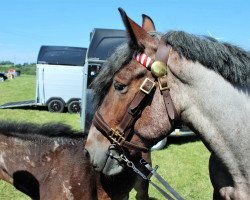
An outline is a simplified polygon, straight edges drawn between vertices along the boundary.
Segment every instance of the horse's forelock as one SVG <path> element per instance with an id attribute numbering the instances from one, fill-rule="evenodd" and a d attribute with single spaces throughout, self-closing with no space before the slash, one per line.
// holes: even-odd
<path id="1" fill-rule="evenodd" d="M 127 44 L 121 44 L 123 45 L 119 46 L 103 66 L 102 69 L 98 75 L 94 80 L 91 85 L 93 89 L 93 97 L 94 107 L 96 108 L 101 104 L 103 99 L 107 93 L 112 83 L 114 74 L 121 69 L 124 64 L 128 63 L 132 58 L 132 53 Z"/>
<path id="2" fill-rule="evenodd" d="M 220 42 L 215 39 L 208 37 L 200 37 L 189 34 L 182 31 L 171 31 L 164 35 L 167 43 L 169 43 L 178 54 L 194 62 L 198 61 L 198 62 L 207 67 L 217 72 L 230 82 L 234 84 L 239 84 L 243 85 L 250 82 L 250 54 L 242 49 L 238 47 L 231 44 Z"/>

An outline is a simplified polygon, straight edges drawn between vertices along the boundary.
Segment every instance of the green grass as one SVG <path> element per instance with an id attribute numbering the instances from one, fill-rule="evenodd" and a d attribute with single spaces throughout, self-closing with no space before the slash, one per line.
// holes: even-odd
<path id="1" fill-rule="evenodd" d="M 209 153 L 202 143 L 198 141 L 192 142 L 187 141 L 183 144 L 179 145 L 177 140 L 185 141 L 185 138 L 175 138 L 173 142 L 168 147 L 161 151 L 157 151 L 153 153 L 153 163 L 157 163 L 160 167 L 158 173 L 162 175 L 169 183 L 172 187 L 176 189 L 185 199 L 212 199 L 212 190 L 208 174 L 208 161 Z M 155 193 L 160 200 L 162 198 L 156 193 Z"/>
<path id="2" fill-rule="evenodd" d="M 169 140 L 168 147 L 160 151 L 154 151 L 152 156 L 153 158 L 153 165 L 159 165 L 158 173 L 162 175 L 169 184 L 174 188 L 186 199 L 195 199 L 200 200 L 212 199 L 212 187 L 209 179 L 208 170 L 208 164 L 209 152 L 200 141 L 189 138 L 173 138 Z M 40 111 L 38 110 L 8 109 L 0 110 L 0 120 L 9 120 L 30 122 L 39 123 L 39 124 L 52 121 L 63 122 L 72 126 L 76 129 L 80 129 L 80 116 L 66 113 L 50 113 L 44 110 Z M 26 75 L 4 82 L 0 82 L 0 105 L 9 102 L 25 100 L 30 100 L 35 98 L 35 76 L 30 76 Z M 12 186 L 4 181 L 0 181 L 0 200 L 17 200 L 29 199 L 28 197 L 19 192 Z M 160 200 L 164 198 L 150 185 L 150 196 Z M 135 191 L 131 192 L 130 199 L 134 200 Z"/>
<path id="3" fill-rule="evenodd" d="M 36 81 L 35 76 L 27 75 L 22 75 L 19 77 L 17 77 L 13 79 L 5 81 L 0 83 L 0 105 L 4 104 L 5 103 L 18 101 L 27 100 L 31 100 L 35 99 L 35 89 L 36 91 L 35 82 Z"/>

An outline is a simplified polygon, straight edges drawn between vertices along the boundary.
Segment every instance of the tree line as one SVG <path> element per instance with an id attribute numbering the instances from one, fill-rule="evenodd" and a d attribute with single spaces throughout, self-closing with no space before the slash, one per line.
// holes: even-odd
<path id="1" fill-rule="evenodd" d="M 35 75 L 36 73 L 36 64 L 34 63 L 30 63 L 16 64 L 12 63 L 14 62 L 8 61 L 0 61 L 0 72 L 4 72 L 7 73 L 9 69 L 13 69 L 18 70 L 22 73 L 21 74 Z"/>

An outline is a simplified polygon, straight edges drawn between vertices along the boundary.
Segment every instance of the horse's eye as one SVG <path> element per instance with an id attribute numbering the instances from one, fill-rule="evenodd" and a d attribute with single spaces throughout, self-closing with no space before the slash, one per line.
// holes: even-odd
<path id="1" fill-rule="evenodd" d="M 118 82 L 116 82 L 115 84 L 114 82 L 114 86 L 115 90 L 120 91 L 124 90 L 126 86 L 127 85 L 122 84 Z"/>

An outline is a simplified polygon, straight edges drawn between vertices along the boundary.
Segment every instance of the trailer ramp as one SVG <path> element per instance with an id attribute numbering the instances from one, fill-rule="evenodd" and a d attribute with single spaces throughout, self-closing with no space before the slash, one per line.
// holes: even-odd
<path id="1" fill-rule="evenodd" d="M 27 101 L 12 102 L 7 103 L 0 106 L 0 109 L 17 108 L 19 107 L 23 107 L 36 106 L 37 105 L 35 100 L 25 100 Z"/>

